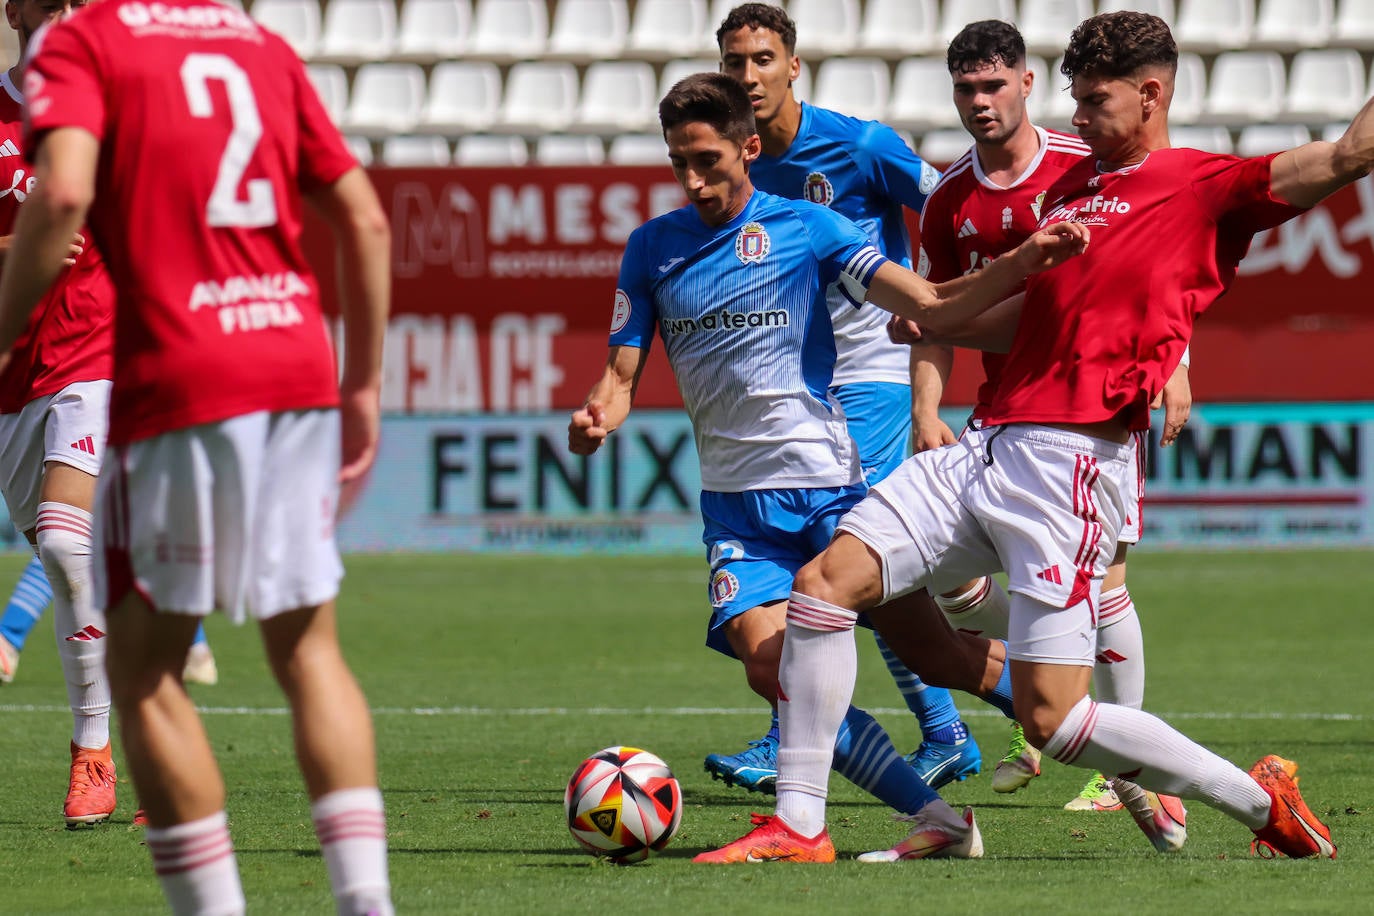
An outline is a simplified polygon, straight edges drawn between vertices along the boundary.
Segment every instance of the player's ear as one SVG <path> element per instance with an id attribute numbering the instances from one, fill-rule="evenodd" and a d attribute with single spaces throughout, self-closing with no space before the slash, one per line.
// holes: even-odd
<path id="1" fill-rule="evenodd" d="M 5 11 L 8 24 L 10 28 L 16 31 L 20 31 L 21 25 L 19 3 L 14 0 L 8 0 L 5 4 Z"/>
<path id="2" fill-rule="evenodd" d="M 742 157 L 746 165 L 751 163 L 757 159 L 761 154 L 761 140 L 758 134 L 754 132 L 742 145 Z"/>
<path id="3" fill-rule="evenodd" d="M 1141 83 L 1139 89 L 1141 95 L 1142 109 L 1147 115 L 1152 114 L 1161 109 L 1164 98 L 1164 87 L 1160 78 L 1152 76 L 1144 79 Z"/>
<path id="4" fill-rule="evenodd" d="M 1023 99 L 1027 99 L 1032 91 L 1035 75 L 1033 70 L 1026 69 L 1022 76 L 1022 81 L 1021 92 Z"/>
<path id="5" fill-rule="evenodd" d="M 799 56 L 794 54 L 790 57 L 789 66 L 789 84 L 794 84 L 799 79 L 801 70 L 801 61 Z"/>

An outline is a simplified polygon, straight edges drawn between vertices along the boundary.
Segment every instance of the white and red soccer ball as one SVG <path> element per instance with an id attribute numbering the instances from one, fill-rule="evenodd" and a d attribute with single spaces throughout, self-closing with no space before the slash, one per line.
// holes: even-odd
<path id="1" fill-rule="evenodd" d="M 569 781 L 565 794 L 565 811 L 569 829 L 573 837 L 586 851 L 620 864 L 642 861 L 666 846 L 679 827 L 682 811 L 681 788 L 666 763 L 653 754 L 637 748 L 616 746 L 601 750 L 580 763 Z"/>

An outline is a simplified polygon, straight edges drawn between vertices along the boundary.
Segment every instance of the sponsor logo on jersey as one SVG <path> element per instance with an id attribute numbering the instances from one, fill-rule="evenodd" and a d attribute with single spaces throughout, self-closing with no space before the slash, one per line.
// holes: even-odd
<path id="1" fill-rule="evenodd" d="M 70 444 L 70 448 L 92 455 L 96 455 L 92 436 L 88 435 Z"/>
<path id="2" fill-rule="evenodd" d="M 674 268 L 678 264 L 684 261 L 685 259 L 681 257 L 673 257 L 663 264 L 657 266 L 657 269 L 660 274 L 666 274 Z"/>
<path id="3" fill-rule="evenodd" d="M 927 196 L 934 190 L 940 179 L 940 173 L 932 166 L 928 163 L 923 162 L 922 164 L 918 187 L 920 193 Z"/>
<path id="4" fill-rule="evenodd" d="M 1041 222 L 1045 224 L 1063 221 L 1076 221 L 1087 225 L 1110 226 L 1109 215 L 1126 215 L 1132 210 L 1131 204 L 1117 196 L 1108 198 L 1100 194 L 1074 205 L 1057 205 Z"/>
<path id="5" fill-rule="evenodd" d="M 970 218 L 966 218 L 960 228 L 957 234 L 957 238 L 966 238 L 978 234 L 978 230 Z"/>
<path id="6" fill-rule="evenodd" d="M 740 261 L 747 264 L 761 262 L 769 253 L 771 245 L 770 237 L 762 224 L 750 221 L 743 226 L 736 240 L 735 249 L 736 254 Z"/>
<path id="7" fill-rule="evenodd" d="M 8 188 L 0 188 L 0 200 L 12 194 L 17 202 L 23 203 L 33 191 L 36 185 L 36 177 L 29 176 L 24 169 L 16 169 L 12 177 L 11 183 Z"/>
<path id="8" fill-rule="evenodd" d="M 823 172 L 813 171 L 806 176 L 803 192 L 803 199 L 822 206 L 829 207 L 834 199 L 834 190 L 832 184 Z"/>
<path id="9" fill-rule="evenodd" d="M 661 332 L 665 337 L 687 335 L 699 332 L 734 331 L 758 328 L 781 328 L 790 326 L 790 314 L 784 309 L 732 312 L 726 309 L 696 317 L 672 318 L 663 318 L 661 322 Z"/>
<path id="10" fill-rule="evenodd" d="M 294 271 L 287 272 L 257 276 L 235 276 L 222 281 L 207 280 L 198 282 L 193 288 L 188 303 L 188 310 L 194 312 L 206 307 L 217 308 L 223 334 L 302 324 L 304 319 L 295 301 L 313 296 L 311 287 Z"/>
<path id="11" fill-rule="evenodd" d="M 614 297 L 614 302 L 610 329 L 610 333 L 617 333 L 625 327 L 631 315 L 632 309 L 631 301 L 627 293 L 621 289 L 616 289 Z"/>
<path id="12" fill-rule="evenodd" d="M 713 607 L 723 607 L 738 596 L 740 588 L 738 578 L 732 573 L 724 569 L 719 569 L 712 576 L 710 588 L 710 599 Z"/>
<path id="13" fill-rule="evenodd" d="M 21 152 L 13 140 L 7 138 L 0 145 L 0 158 L 12 157 L 21 155 Z"/>
<path id="14" fill-rule="evenodd" d="M 929 277 L 930 267 L 930 260 L 928 255 L 923 246 L 919 246 L 917 268 L 918 275 L 924 278 Z"/>
<path id="15" fill-rule="evenodd" d="M 125 26 L 136 31 L 151 29 L 165 32 L 170 31 L 192 30 L 203 32 L 209 30 L 257 31 L 252 19 L 245 13 L 234 8 L 217 4 L 207 4 L 203 6 L 179 7 L 156 2 L 148 3 L 134 1 L 120 4 L 117 13 L 118 17 Z"/>

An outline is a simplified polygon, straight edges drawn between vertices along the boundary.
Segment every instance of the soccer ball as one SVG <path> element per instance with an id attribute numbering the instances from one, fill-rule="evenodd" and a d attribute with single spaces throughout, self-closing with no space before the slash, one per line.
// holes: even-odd
<path id="1" fill-rule="evenodd" d="M 580 763 L 569 781 L 565 794 L 565 811 L 569 830 L 579 845 L 592 854 L 622 865 L 642 861 L 666 846 L 679 827 L 682 810 L 680 785 L 665 762 L 653 754 L 637 748 L 616 746 L 604 749 Z"/>

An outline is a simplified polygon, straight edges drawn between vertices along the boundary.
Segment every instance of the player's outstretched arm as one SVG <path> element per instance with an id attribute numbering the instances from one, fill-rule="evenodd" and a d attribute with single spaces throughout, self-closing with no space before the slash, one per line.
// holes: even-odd
<path id="1" fill-rule="evenodd" d="M 591 390 L 583 407 L 573 412 L 569 424 L 569 450 L 575 454 L 588 455 L 599 449 L 611 432 L 618 428 L 629 415 L 635 391 L 646 360 L 646 351 L 640 347 L 611 346 L 602 376 Z"/>
<path id="2" fill-rule="evenodd" d="M 8 352 L 25 328 L 32 310 L 68 262 L 72 243 L 93 199 L 99 142 L 93 134 L 81 128 L 63 127 L 52 131 L 41 140 L 35 164 L 36 189 L 20 209 L 13 238 L 5 259 L 5 269 L 0 277 L 0 353 Z"/>
<path id="3" fill-rule="evenodd" d="M 1271 191 L 1275 197 L 1292 205 L 1305 208 L 1313 206 L 1338 189 L 1374 171 L 1374 98 L 1361 109 L 1343 135 L 1334 142 L 1315 141 L 1280 154 L 1273 161 L 1271 167 Z"/>
<path id="4" fill-rule="evenodd" d="M 932 345 L 954 346 L 988 352 L 999 353 L 1009 352 L 1017 330 L 1025 300 L 1025 293 L 1017 293 L 971 319 L 953 331 L 945 334 L 927 334 L 925 338 Z"/>
<path id="5" fill-rule="evenodd" d="M 951 429 L 938 417 L 944 389 L 953 366 L 954 356 L 952 347 L 922 341 L 912 344 L 910 355 L 910 373 L 912 389 L 912 446 L 915 453 L 953 443 L 956 439 Z"/>

